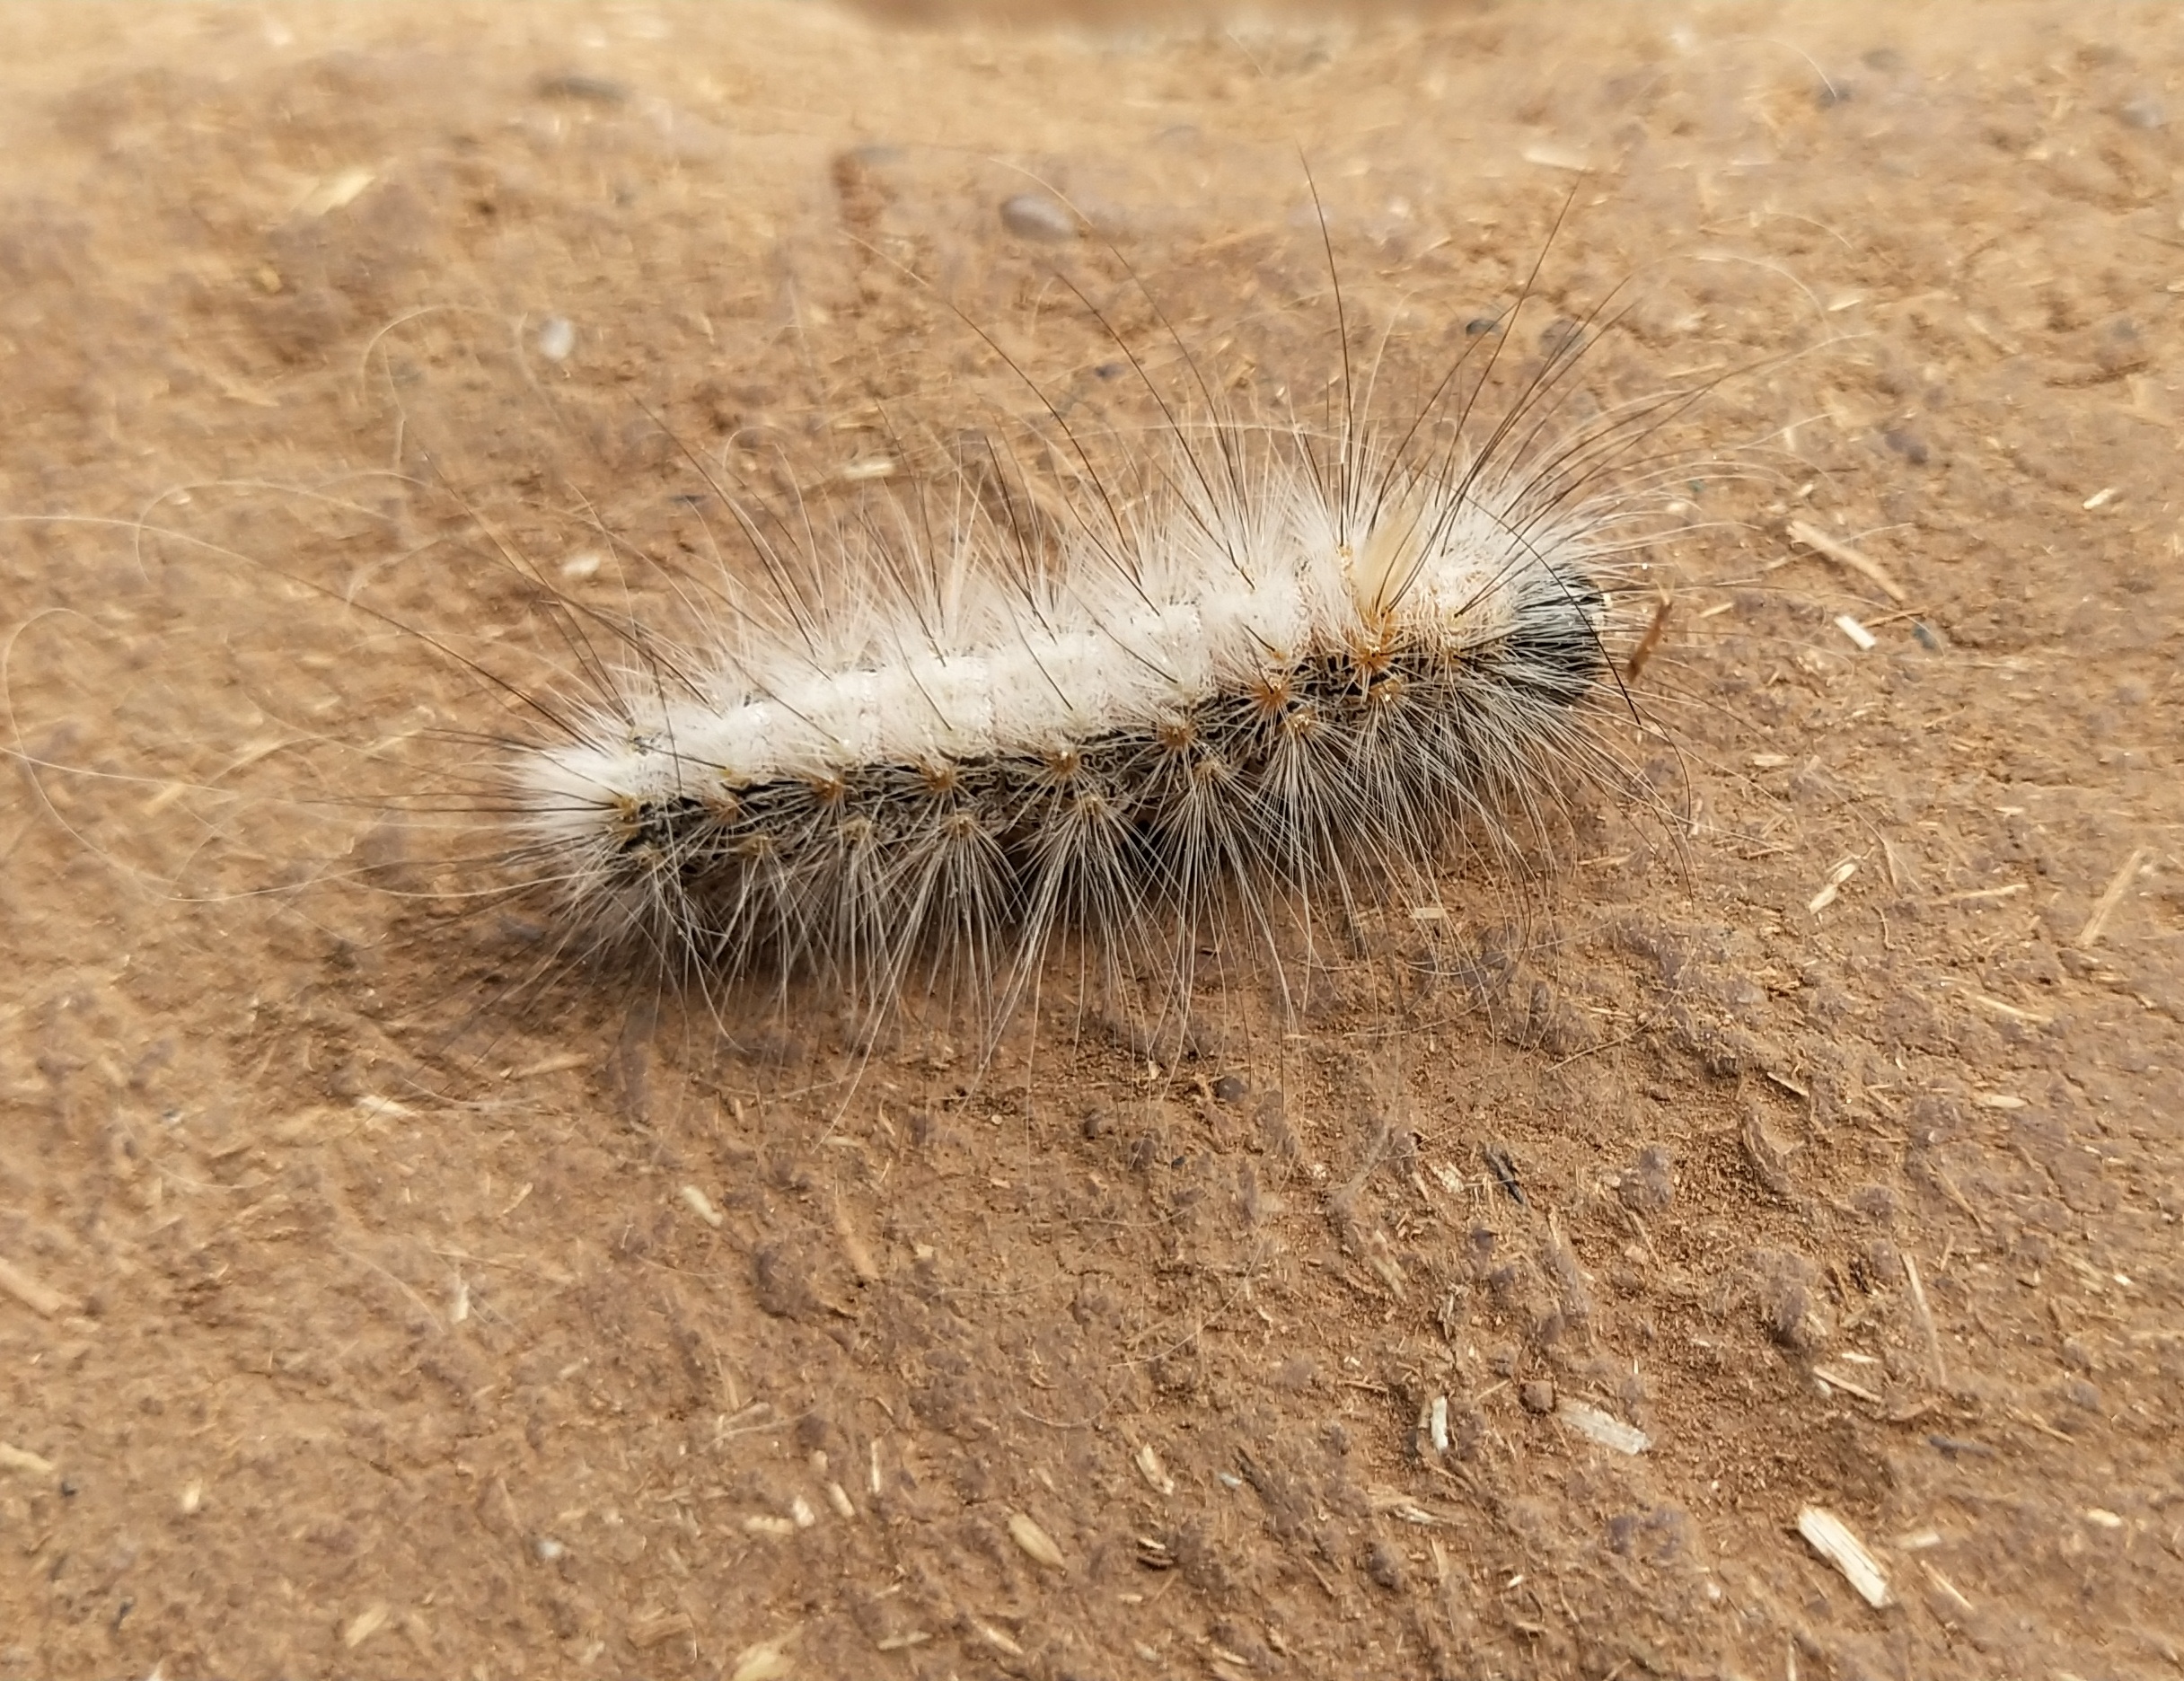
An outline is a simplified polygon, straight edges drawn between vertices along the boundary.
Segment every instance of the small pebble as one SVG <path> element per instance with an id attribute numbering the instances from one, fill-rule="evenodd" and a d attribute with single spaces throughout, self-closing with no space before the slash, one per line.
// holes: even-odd
<path id="1" fill-rule="evenodd" d="M 548 1536 L 541 1536 L 534 1540 L 533 1549 L 535 1556 L 542 1563 L 553 1563 L 564 1556 L 567 1550 L 565 1545 L 557 1539 Z"/>
<path id="2" fill-rule="evenodd" d="M 1076 239 L 1079 231 L 1075 216 L 1064 206 L 1046 193 L 1027 192 L 1011 196 L 1001 203 L 999 215 L 1007 231 L 1019 237 L 1041 242 L 1060 243 Z"/>
<path id="3" fill-rule="evenodd" d="M 1931 458 L 1931 452 L 1924 441 L 1915 432 L 1906 427 L 1893 427 L 1883 431 L 1882 439 L 1887 447 L 1915 465 L 1926 465 Z"/>
<path id="4" fill-rule="evenodd" d="M 1541 1415 L 1550 1414 L 1554 1411 L 1556 1396 L 1554 1383 L 1546 1379 L 1528 1380 L 1519 1386 L 1519 1399 L 1526 1411 Z"/>
<path id="5" fill-rule="evenodd" d="M 542 326 L 537 336 L 537 348 L 540 355 L 550 361 L 558 363 L 565 360 L 572 354 L 576 341 L 576 333 L 572 322 L 559 315 L 549 318 Z"/>

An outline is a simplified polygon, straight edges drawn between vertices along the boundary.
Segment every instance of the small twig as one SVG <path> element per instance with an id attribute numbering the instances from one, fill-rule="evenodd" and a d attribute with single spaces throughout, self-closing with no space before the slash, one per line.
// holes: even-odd
<path id="1" fill-rule="evenodd" d="M 2144 861 L 2147 849 L 2142 847 L 2135 849 L 2096 902 L 2084 925 L 2072 944 L 2081 949 L 2088 949 L 2100 939 L 2109 920 Z"/>
<path id="2" fill-rule="evenodd" d="M 1907 1250 L 1902 1253 L 1902 1263 L 1908 1282 L 1915 1310 L 1929 1349 L 1937 1386 L 1946 1391 L 1949 1386 L 1947 1369 L 1937 1329 L 1933 1321 L 1915 1257 Z"/>
<path id="3" fill-rule="evenodd" d="M 75 1303 L 67 1296 L 4 1261 L 0 1261 L 0 1291 L 11 1296 L 43 1316 L 51 1317 L 74 1309 Z"/>
<path id="4" fill-rule="evenodd" d="M 1650 624 L 1626 660 L 1624 673 L 1625 682 L 1635 682 L 1661 641 L 1674 604 L 1674 597 L 1664 591 L 1660 597 Z"/>
<path id="5" fill-rule="evenodd" d="M 1818 552 L 1825 558 L 1858 573 L 1880 587 L 1891 601 L 1900 603 L 1907 599 L 1907 591 L 1882 565 L 1852 545 L 1833 537 L 1808 522 L 1794 519 L 1788 524 L 1787 533 L 1791 539 Z"/>

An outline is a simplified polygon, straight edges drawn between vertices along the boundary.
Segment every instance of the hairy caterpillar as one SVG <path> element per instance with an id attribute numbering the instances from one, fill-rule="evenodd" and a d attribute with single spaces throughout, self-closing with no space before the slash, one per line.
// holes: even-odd
<path id="1" fill-rule="evenodd" d="M 1611 475 L 1678 396 L 1558 427 L 1553 399 L 1585 335 L 1563 323 L 1544 364 L 1480 437 L 1469 433 L 1502 342 L 1498 329 L 1470 380 L 1462 357 L 1414 414 L 1361 417 L 1337 294 L 1344 365 L 1339 413 L 1326 428 L 1242 418 L 1191 368 L 1208 415 L 1162 401 L 1167 440 L 1149 458 L 1099 459 L 1057 410 L 1043 453 L 1081 471 L 1058 476 L 990 450 L 982 489 L 962 475 L 867 503 L 825 524 L 737 511 L 765 583 L 674 635 L 628 638 L 617 657 L 589 650 L 590 691 L 554 704 L 548 734 L 513 751 L 503 767 L 524 872 L 549 883 L 578 941 L 708 980 L 812 981 L 871 1011 L 937 984 L 971 995 L 990 1028 L 1008 1017 L 1059 937 L 1109 978 L 1149 961 L 1184 990 L 1201 944 L 1237 929 L 1279 961 L 1279 934 L 1397 885 L 1416 893 L 1459 844 L 1502 853 L 1576 781 L 1616 776 L 1592 725 L 1615 699 L 1610 581 L 1634 513 Z"/>

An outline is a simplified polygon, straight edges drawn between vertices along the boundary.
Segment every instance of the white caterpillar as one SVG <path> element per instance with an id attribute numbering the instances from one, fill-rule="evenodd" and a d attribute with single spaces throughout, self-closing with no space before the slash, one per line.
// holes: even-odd
<path id="1" fill-rule="evenodd" d="M 594 680 L 594 693 L 554 707 L 555 737 L 517 750 L 506 766 L 526 872 L 550 881 L 583 940 L 701 978 L 808 980 L 883 1010 L 924 977 L 966 988 L 991 1022 L 1008 1016 L 1059 937 L 1074 937 L 1110 974 L 1161 953 L 1178 980 L 1217 924 L 1245 928 L 1273 951 L 1276 929 L 1429 877 L 1461 843 L 1498 845 L 1576 779 L 1609 771 L 1593 716 L 1616 696 L 1607 579 L 1625 548 L 1629 503 L 1602 491 L 1598 476 L 1650 424 L 1657 404 L 1547 443 L 1538 400 L 1568 361 L 1554 359 L 1487 440 L 1466 452 L 1432 416 L 1376 436 L 1345 420 L 1331 439 L 1230 419 L 1171 426 L 1168 451 L 1127 497 L 1098 473 L 1052 528 L 1026 515 L 1035 491 L 1005 492 L 998 511 L 960 482 L 894 500 L 778 550 L 776 534 L 745 520 L 774 588 L 694 620 L 674 647 L 650 633 Z"/>

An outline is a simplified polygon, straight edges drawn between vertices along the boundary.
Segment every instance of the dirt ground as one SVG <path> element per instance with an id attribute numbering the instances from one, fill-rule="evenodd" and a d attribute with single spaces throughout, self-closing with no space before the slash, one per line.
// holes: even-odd
<path id="1" fill-rule="evenodd" d="M 2165 6 L 1475 5 L 1405 21 L 898 26 L 790 5 L 8 6 L 0 157 L 0 561 L 10 751 L 0 842 L 0 1676 L 1325 1676 L 2156 1677 L 2184 1671 L 2184 796 L 2177 454 L 2184 424 L 2184 39 Z M 503 549 L 584 588 L 588 545 L 703 555 L 694 457 L 742 448 L 815 488 L 914 434 L 942 453 L 1014 402 L 1004 348 L 1066 412 L 1140 408 L 1090 304 L 1160 357 L 1177 341 L 1259 402 L 1323 409 L 1340 364 L 1314 183 L 1357 338 L 1413 389 L 1544 266 L 1513 351 L 1614 295 L 1583 364 L 1593 400 L 1706 385 L 1668 450 L 1681 532 L 1646 556 L 1673 602 L 1625 740 L 1659 809 L 1587 809 L 1527 878 L 1454 871 L 1441 915 L 1334 965 L 1294 1018 L 1231 981 L 1234 1028 L 1154 1061 L 1048 1002 L 982 1078 L 937 1031 L 847 1049 L 824 999 L 795 999 L 729 1043 L 695 1005 L 589 973 L 535 975 L 522 914 L 459 911 L 479 835 L 387 814 L 472 771 L 511 711 L 464 660 L 531 662 Z M 1875 1607 L 1796 1530 L 1807 1506 L 1840 1518 L 1887 1578 Z"/>

